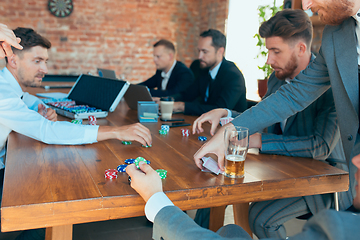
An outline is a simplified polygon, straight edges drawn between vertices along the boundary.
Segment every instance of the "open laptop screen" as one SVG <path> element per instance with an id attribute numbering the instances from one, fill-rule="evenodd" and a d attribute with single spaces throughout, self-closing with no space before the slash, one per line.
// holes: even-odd
<path id="1" fill-rule="evenodd" d="M 76 101 L 76 105 L 87 105 L 101 109 L 107 111 L 109 111 L 112 105 L 122 89 L 126 83 L 125 81 L 108 79 L 106 78 L 99 77 L 87 75 L 81 75 L 78 79 L 74 86 L 69 93 L 68 98 Z"/>

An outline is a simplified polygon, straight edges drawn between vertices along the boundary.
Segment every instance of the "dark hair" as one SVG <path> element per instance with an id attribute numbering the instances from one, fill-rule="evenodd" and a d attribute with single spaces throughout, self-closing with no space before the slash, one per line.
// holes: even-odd
<path id="1" fill-rule="evenodd" d="M 173 43 L 165 39 L 162 39 L 160 40 L 153 45 L 154 46 L 152 47 L 163 46 L 169 50 L 170 50 L 174 52 L 175 52 L 175 47 Z"/>
<path id="2" fill-rule="evenodd" d="M 200 34 L 200 37 L 204 37 L 203 38 L 207 37 L 211 37 L 212 39 L 212 46 L 217 50 L 222 47 L 225 49 L 226 45 L 226 38 L 224 34 L 217 30 L 213 29 L 208 29 L 210 30 L 205 31 Z"/>
<path id="3" fill-rule="evenodd" d="M 43 47 L 47 49 L 51 48 L 51 42 L 47 39 L 36 32 L 33 29 L 29 28 L 25 28 L 19 27 L 14 30 L 13 31 L 16 36 L 17 37 L 21 38 L 21 40 L 20 45 L 24 48 L 21 50 L 12 47 L 13 52 L 19 55 L 23 52 L 28 50 L 33 47 L 38 46 L 39 46 Z M 5 57 L 6 62 L 8 61 L 7 57 Z"/>
<path id="4" fill-rule="evenodd" d="M 259 33 L 262 38 L 267 38 L 276 36 L 281 38 L 285 41 L 297 40 L 301 39 L 305 41 L 305 43 L 309 49 L 311 44 L 313 32 L 313 27 L 310 19 L 306 13 L 302 10 L 298 9 L 295 10 L 291 9 L 286 9 L 276 13 L 273 17 L 268 20 L 262 23 L 259 29 Z"/>

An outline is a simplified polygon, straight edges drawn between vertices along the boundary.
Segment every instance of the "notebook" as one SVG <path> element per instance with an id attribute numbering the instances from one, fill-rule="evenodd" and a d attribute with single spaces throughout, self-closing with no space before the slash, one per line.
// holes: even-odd
<path id="1" fill-rule="evenodd" d="M 109 112 L 113 112 L 126 92 L 130 84 L 126 81 L 116 80 L 87 75 L 84 74 L 79 76 L 79 77 L 65 99 L 49 99 L 44 101 L 48 106 L 54 109 L 60 115 L 74 119 L 87 119 L 91 114 L 97 118 L 103 118 L 107 116 Z"/>
<path id="2" fill-rule="evenodd" d="M 138 85 L 130 84 L 130 85 L 127 91 L 124 96 L 124 98 L 130 109 L 137 110 L 138 102 L 139 101 L 153 101 L 149 90 L 147 86 L 142 85 Z"/>
<path id="3" fill-rule="evenodd" d="M 117 79 L 115 71 L 113 70 L 98 68 L 97 71 L 98 71 L 98 75 L 101 77 L 112 79 Z"/>

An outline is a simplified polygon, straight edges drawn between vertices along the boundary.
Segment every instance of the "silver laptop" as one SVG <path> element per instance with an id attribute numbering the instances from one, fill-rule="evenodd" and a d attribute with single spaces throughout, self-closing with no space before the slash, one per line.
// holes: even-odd
<path id="1" fill-rule="evenodd" d="M 90 114 L 98 118 L 103 118 L 107 116 L 109 112 L 113 112 L 126 92 L 130 84 L 126 81 L 116 80 L 87 75 L 84 74 L 79 76 L 78 80 L 76 82 L 65 99 L 50 100 L 44 101 L 48 106 L 54 109 L 60 115 L 74 119 L 87 119 Z"/>
<path id="2" fill-rule="evenodd" d="M 153 101 L 149 90 L 147 86 L 142 85 L 138 85 L 130 84 L 130 85 L 124 96 L 124 98 L 130 109 L 137 110 L 138 101 Z"/>
<path id="3" fill-rule="evenodd" d="M 112 79 L 117 79 L 116 74 L 114 70 L 106 69 L 98 68 L 97 71 L 98 71 L 98 75 L 101 77 Z"/>

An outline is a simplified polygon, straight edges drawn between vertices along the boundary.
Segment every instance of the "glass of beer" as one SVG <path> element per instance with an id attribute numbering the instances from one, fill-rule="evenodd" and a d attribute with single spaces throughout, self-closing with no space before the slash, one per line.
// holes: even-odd
<path id="1" fill-rule="evenodd" d="M 225 176 L 232 178 L 240 178 L 244 176 L 244 166 L 245 160 L 248 150 L 248 129 L 244 127 L 238 127 L 230 126 L 225 128 Z"/>

